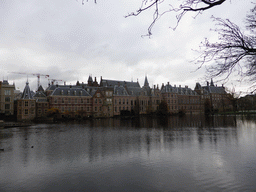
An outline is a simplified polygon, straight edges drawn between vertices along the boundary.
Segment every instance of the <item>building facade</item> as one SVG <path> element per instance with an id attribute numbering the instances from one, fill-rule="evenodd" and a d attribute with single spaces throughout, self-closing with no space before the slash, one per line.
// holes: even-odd
<path id="1" fill-rule="evenodd" d="M 103 79 L 101 79 L 99 84 L 96 79 L 93 81 L 91 76 L 89 76 L 87 84 L 77 82 L 76 85 L 57 85 L 51 84 L 44 91 L 42 87 L 40 87 L 33 97 L 27 83 L 21 97 L 17 102 L 18 120 L 27 119 L 32 119 L 36 117 L 45 117 L 49 115 L 48 111 L 57 111 L 61 117 L 66 118 L 88 117 L 101 118 L 123 115 L 151 114 L 158 112 L 160 103 L 163 101 L 166 103 L 169 114 L 177 114 L 181 112 L 188 114 L 197 114 L 205 111 L 207 102 L 212 110 L 217 109 L 230 107 L 228 104 L 228 95 L 225 91 L 224 86 L 220 87 L 214 86 L 212 82 L 206 86 L 201 86 L 198 82 L 194 90 L 193 90 L 187 86 L 183 87 L 174 85 L 173 87 L 169 82 L 165 85 L 163 83 L 161 89 L 157 86 L 150 87 L 148 81 L 147 77 L 145 77 L 144 85 L 141 87 L 138 82 L 133 82 Z"/>
<path id="2" fill-rule="evenodd" d="M 14 115 L 14 99 L 15 93 L 14 95 L 15 86 L 14 84 L 12 85 L 11 86 L 7 80 L 2 80 L 4 81 L 0 81 L 0 114 L 3 115 Z"/>

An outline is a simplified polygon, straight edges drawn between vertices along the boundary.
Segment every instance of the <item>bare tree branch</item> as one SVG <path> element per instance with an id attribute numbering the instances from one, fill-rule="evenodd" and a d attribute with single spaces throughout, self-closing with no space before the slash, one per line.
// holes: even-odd
<path id="1" fill-rule="evenodd" d="M 181 3 L 179 3 L 179 6 L 175 8 L 174 4 L 178 2 L 178 0 L 174 1 L 173 0 L 169 0 L 170 2 L 171 1 L 169 5 L 169 9 L 165 6 L 163 11 L 160 12 L 159 8 L 160 4 L 167 1 L 167 0 L 142 0 L 142 2 L 141 6 L 137 11 L 133 12 L 124 17 L 136 16 L 140 15 L 143 12 L 152 8 L 154 8 L 153 19 L 153 20 L 148 29 L 148 36 L 152 35 L 152 29 L 154 25 L 159 18 L 165 14 L 169 12 L 177 12 L 176 19 L 177 19 L 177 23 L 175 27 L 172 29 L 176 29 L 180 21 L 184 15 L 188 12 L 196 12 L 201 13 L 206 10 L 210 9 L 216 6 L 220 5 L 226 1 L 227 0 L 185 0 Z"/>
<path id="2" fill-rule="evenodd" d="M 208 74 L 213 77 L 217 76 L 226 75 L 226 78 L 228 78 L 230 74 L 236 70 L 240 75 L 248 77 L 252 80 L 256 80 L 256 36 L 254 32 L 252 35 L 245 35 L 236 24 L 232 23 L 231 21 L 213 17 L 214 21 L 217 22 L 215 31 L 219 34 L 219 41 L 211 44 L 207 38 L 202 44 L 203 50 L 201 55 L 197 61 L 200 65 L 200 67 L 206 63 L 214 60 L 214 64 L 207 68 Z M 256 5 L 247 16 L 247 28 L 251 30 L 255 30 L 255 24 L 254 26 L 256 15 Z"/>

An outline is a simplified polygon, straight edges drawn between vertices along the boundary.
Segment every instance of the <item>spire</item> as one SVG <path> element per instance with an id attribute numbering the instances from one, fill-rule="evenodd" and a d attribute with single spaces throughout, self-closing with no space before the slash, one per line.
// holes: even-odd
<path id="1" fill-rule="evenodd" d="M 22 94 L 21 98 L 24 99 L 33 99 L 30 89 L 28 81 L 27 80 L 26 85 Z"/>
<path id="2" fill-rule="evenodd" d="M 147 76 L 145 76 L 144 87 L 149 87 L 149 83 L 148 82 Z"/>
<path id="3" fill-rule="evenodd" d="M 214 86 L 213 79 L 211 77 L 211 81 L 210 86 Z"/>
<path id="4" fill-rule="evenodd" d="M 88 85 L 91 86 L 93 82 L 92 76 L 90 74 L 88 80 Z"/>

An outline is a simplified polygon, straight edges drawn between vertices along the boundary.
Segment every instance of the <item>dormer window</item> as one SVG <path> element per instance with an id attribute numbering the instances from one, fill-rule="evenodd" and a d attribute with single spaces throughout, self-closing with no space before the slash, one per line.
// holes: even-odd
<path id="1" fill-rule="evenodd" d="M 61 90 L 61 95 L 63 95 L 63 90 Z"/>
<path id="2" fill-rule="evenodd" d="M 70 90 L 68 90 L 68 95 L 70 95 Z"/>
<path id="3" fill-rule="evenodd" d="M 82 93 L 84 92 L 80 91 L 80 94 L 82 97 Z"/>
<path id="4" fill-rule="evenodd" d="M 74 92 L 74 95 L 76 95 L 76 89 Z"/>

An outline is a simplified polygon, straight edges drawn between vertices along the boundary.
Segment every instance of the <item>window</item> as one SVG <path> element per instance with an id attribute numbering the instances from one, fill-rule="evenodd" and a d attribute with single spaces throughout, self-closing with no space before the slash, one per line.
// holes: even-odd
<path id="1" fill-rule="evenodd" d="M 93 100 L 95 101 L 95 104 L 97 104 L 97 99 Z"/>
<path id="2" fill-rule="evenodd" d="M 63 105 L 65 102 L 63 97 L 62 100 Z"/>
<path id="3" fill-rule="evenodd" d="M 55 105 L 57 102 L 57 98 L 55 98 L 54 101 Z"/>
<path id="4" fill-rule="evenodd" d="M 11 95 L 11 90 L 6 90 L 4 91 L 5 95 Z"/>
<path id="5" fill-rule="evenodd" d="M 25 101 L 25 106 L 28 106 L 28 101 Z"/>
<path id="6" fill-rule="evenodd" d="M 25 109 L 25 115 L 28 115 L 28 109 Z"/>
<path id="7" fill-rule="evenodd" d="M 5 97 L 5 102 L 11 102 L 11 98 L 9 97 Z"/>
<path id="8" fill-rule="evenodd" d="M 10 109 L 10 104 L 5 104 L 5 109 L 8 110 Z"/>
<path id="9" fill-rule="evenodd" d="M 97 112 L 97 107 L 95 107 L 95 112 Z"/>
<path id="10" fill-rule="evenodd" d="M 83 103 L 83 99 L 81 99 L 81 103 Z"/>

